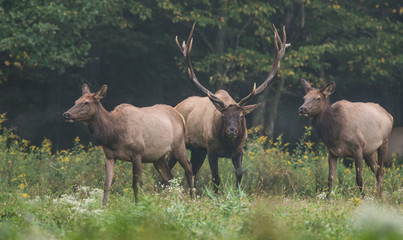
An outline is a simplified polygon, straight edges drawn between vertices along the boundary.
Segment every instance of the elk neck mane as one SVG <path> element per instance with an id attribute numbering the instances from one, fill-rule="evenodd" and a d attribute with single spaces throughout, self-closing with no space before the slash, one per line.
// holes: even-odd
<path id="1" fill-rule="evenodd" d="M 116 144 L 118 141 L 120 136 L 122 136 L 124 131 L 123 122 L 116 118 L 113 113 L 109 112 L 103 107 L 101 103 L 99 103 L 97 112 L 91 120 L 87 122 L 89 128 L 92 135 L 97 143 L 101 144 L 103 146 L 110 146 Z"/>
<path id="2" fill-rule="evenodd" d="M 332 109 L 328 103 L 324 111 L 319 114 L 315 116 L 311 117 L 311 124 L 313 127 L 315 133 L 326 146 L 331 145 L 333 141 L 337 140 L 338 137 L 341 130 L 342 126 L 340 119 L 341 118 L 339 109 Z"/>

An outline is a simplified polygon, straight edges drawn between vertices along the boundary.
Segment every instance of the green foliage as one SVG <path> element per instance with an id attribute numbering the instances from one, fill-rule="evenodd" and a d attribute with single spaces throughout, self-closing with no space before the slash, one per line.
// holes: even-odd
<path id="1" fill-rule="evenodd" d="M 332 0 L 327 1 L 319 0 L 304 1 L 304 26 L 300 26 L 293 24 L 299 31 L 304 29 L 303 41 L 293 42 L 296 52 L 285 59 L 288 67 L 297 66 L 299 70 L 303 70 L 292 76 L 298 79 L 302 77 L 308 78 L 315 82 L 323 83 L 323 77 L 341 82 L 347 86 L 352 84 L 377 85 L 383 86 L 387 84 L 395 86 L 399 85 L 401 70 L 399 66 L 403 64 L 403 59 L 401 55 L 403 42 L 400 18 L 403 12 L 399 1 L 389 1 L 380 3 L 376 1 L 351 2 Z M 302 65 L 296 65 L 295 61 Z"/>
<path id="2" fill-rule="evenodd" d="M 299 85 L 299 78 L 306 78 L 321 85 L 326 80 L 336 80 L 344 83 L 348 86 L 357 83 L 369 86 L 382 85 L 399 86 L 403 59 L 401 55 L 403 43 L 400 19 L 403 13 L 399 1 L 389 1 L 381 4 L 373 1 L 355 2 L 349 2 L 333 0 L 293 1 L 287 1 L 268 3 L 264 1 L 238 1 L 234 2 L 222 1 L 192 1 L 182 2 L 173 0 L 159 0 L 158 7 L 171 16 L 173 23 L 197 23 L 195 38 L 194 64 L 195 70 L 209 74 L 211 83 L 229 84 L 229 82 L 260 79 L 262 75 L 270 69 L 270 59 L 274 58 L 272 22 L 276 24 L 279 29 L 283 24 L 287 24 L 287 36 L 292 45 L 287 51 L 280 74 L 293 84 Z"/>
<path id="3" fill-rule="evenodd" d="M 195 57 L 194 64 L 196 71 L 208 73 L 210 76 L 210 83 L 228 83 L 236 81 L 245 81 L 245 75 L 249 76 L 251 75 L 256 77 L 261 72 L 268 72 L 270 66 L 269 64 L 275 56 L 269 57 L 268 50 L 274 51 L 273 40 L 273 30 L 269 18 L 275 11 L 272 5 L 264 1 L 238 1 L 234 2 L 220 1 L 194 1 L 186 2 L 166 0 L 160 0 L 157 5 L 164 11 L 171 16 L 174 23 L 185 23 L 189 24 L 196 22 L 197 24 L 195 36 L 195 51 L 191 53 L 202 58 Z"/>
<path id="4" fill-rule="evenodd" d="M 71 66 L 83 66 L 87 61 L 87 56 L 91 46 L 90 40 L 86 32 L 97 24 L 101 18 L 105 18 L 105 21 L 113 19 L 115 24 L 119 22 L 118 16 L 114 16 L 118 6 L 116 1 L 105 0 L 89 1 L 85 0 L 75 1 L 40 1 L 36 0 L 22 1 L 8 1 L 4 0 L 0 2 L 0 43 L 1 63 L 4 74 L 15 69 L 22 69 L 26 67 L 33 68 L 47 68 L 63 72 L 66 67 Z M 111 13 L 113 17 L 107 16 Z"/>

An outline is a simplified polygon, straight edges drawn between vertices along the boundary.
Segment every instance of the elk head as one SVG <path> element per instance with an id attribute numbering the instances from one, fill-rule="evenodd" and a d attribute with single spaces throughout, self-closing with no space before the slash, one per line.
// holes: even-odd
<path id="1" fill-rule="evenodd" d="M 189 75 L 194 86 L 207 95 L 210 100 L 214 105 L 222 114 L 222 118 L 224 126 L 225 127 L 227 136 L 232 137 L 236 137 L 239 132 L 237 126 L 240 126 L 245 123 L 244 116 L 257 108 L 258 104 L 245 105 L 256 96 L 265 90 L 266 87 L 271 83 L 279 68 L 281 60 L 285 53 L 285 49 L 292 44 L 286 43 L 286 36 L 285 27 L 283 27 L 283 42 L 278 34 L 277 30 L 273 24 L 275 41 L 274 43 L 276 50 L 276 56 L 269 74 L 266 80 L 257 88 L 255 83 L 253 89 L 249 95 L 245 97 L 235 104 L 228 104 L 203 86 L 198 80 L 193 69 L 190 57 L 190 53 L 192 48 L 193 38 L 192 36 L 195 28 L 195 24 L 193 24 L 190 34 L 186 42 L 183 42 L 182 47 L 179 43 L 177 35 L 176 38 L 176 42 L 183 55 Z"/>
<path id="2" fill-rule="evenodd" d="M 102 99 L 106 94 L 107 89 L 107 85 L 103 85 L 100 90 L 96 93 L 91 93 L 89 88 L 87 84 L 82 85 L 82 96 L 74 102 L 76 104 L 63 114 L 66 121 L 72 122 L 76 121 L 85 122 L 92 119 L 97 112 L 100 104 L 100 99 Z"/>
<path id="3" fill-rule="evenodd" d="M 236 104 L 231 104 L 224 108 L 217 108 L 221 113 L 221 117 L 223 126 L 225 133 L 228 138 L 234 138 L 238 136 L 242 132 L 241 129 L 243 129 L 246 124 L 245 119 L 245 115 L 253 111 L 258 105 L 258 104 L 249 105 L 242 107 L 241 107 Z"/>
<path id="4" fill-rule="evenodd" d="M 335 82 L 331 82 L 327 85 L 321 89 L 317 89 L 312 87 L 305 79 L 301 79 L 301 83 L 306 93 L 304 97 L 304 101 L 303 105 L 299 108 L 299 114 L 302 116 L 308 116 L 312 117 L 317 115 L 324 111 L 328 106 L 329 105 L 329 101 L 328 96 L 334 92 L 335 88 Z"/>

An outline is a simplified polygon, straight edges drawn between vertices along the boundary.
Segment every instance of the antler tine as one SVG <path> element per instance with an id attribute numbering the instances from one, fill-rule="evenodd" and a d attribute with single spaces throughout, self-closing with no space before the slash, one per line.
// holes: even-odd
<path id="1" fill-rule="evenodd" d="M 286 45 L 287 45 L 286 40 L 286 35 L 285 26 L 283 26 L 283 40 L 285 44 Z M 288 44 L 289 46 L 292 44 Z"/>
<path id="2" fill-rule="evenodd" d="M 277 30 L 274 24 L 273 25 L 275 31 L 274 32 L 274 42 L 275 40 L 274 44 L 276 49 L 276 53 L 280 52 L 279 51 L 278 41 L 280 41 L 281 44 L 281 38 L 280 40 L 280 38 Z M 280 49 L 281 47 L 281 46 L 280 44 Z"/>
<path id="3" fill-rule="evenodd" d="M 190 57 L 190 53 L 192 49 L 193 41 L 193 36 L 190 41 L 190 42 L 189 46 L 188 51 Z"/>
<path id="4" fill-rule="evenodd" d="M 252 90 L 250 94 L 242 99 L 241 100 L 238 104 L 238 106 L 242 107 L 243 106 L 251 99 L 255 96 L 256 90 L 256 84 L 255 82 Z"/>
<path id="5" fill-rule="evenodd" d="M 272 67 L 270 72 L 266 80 L 265 80 L 256 90 L 254 86 L 254 91 L 246 97 L 241 100 L 238 104 L 239 106 L 243 106 L 244 105 L 255 96 L 259 94 L 264 91 L 267 86 L 272 82 L 272 80 L 277 73 L 278 70 L 280 66 L 280 63 L 285 53 L 286 48 L 290 46 L 291 46 L 291 44 L 287 44 L 286 41 L 286 36 L 285 25 L 283 28 L 283 41 L 282 41 L 274 24 L 273 23 L 274 33 L 274 43 L 276 51 L 276 56 L 272 65 Z"/>
<path id="6" fill-rule="evenodd" d="M 186 44 L 188 47 L 189 45 L 189 44 L 192 40 L 194 38 L 192 38 L 195 26 L 195 22 L 193 25 L 187 41 Z"/>
<path id="7" fill-rule="evenodd" d="M 176 36 L 176 42 L 179 47 L 180 48 L 184 58 L 186 66 L 187 66 L 188 72 L 194 86 L 208 96 L 211 101 L 216 103 L 222 107 L 222 108 L 226 108 L 226 104 L 220 99 L 203 86 L 198 80 L 194 72 L 190 58 L 190 53 L 192 48 L 193 42 L 193 37 L 192 37 L 194 30 L 195 26 L 195 22 L 192 27 L 191 31 L 187 40 L 185 44 L 185 42 L 183 42 L 182 48 L 179 43 Z"/>

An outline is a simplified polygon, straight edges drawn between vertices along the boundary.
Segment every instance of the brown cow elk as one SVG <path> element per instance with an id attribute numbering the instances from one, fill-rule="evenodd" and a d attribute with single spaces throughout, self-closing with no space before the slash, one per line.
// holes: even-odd
<path id="1" fill-rule="evenodd" d="M 245 115 L 253 111 L 258 105 L 246 105 L 251 99 L 261 93 L 272 81 L 280 66 L 280 62 L 284 55 L 286 48 L 291 45 L 286 43 L 286 38 L 285 27 L 283 30 L 283 42 L 275 29 L 275 45 L 277 54 L 268 77 L 257 89 L 255 84 L 251 93 L 237 103 L 233 99 L 225 90 L 219 90 L 214 94 L 201 85 L 194 72 L 190 59 L 190 55 L 193 39 L 192 37 L 195 25 L 194 24 L 186 43 L 181 47 L 176 37 L 176 42 L 182 53 L 192 82 L 200 91 L 204 93 L 207 97 L 192 96 L 179 103 L 176 108 L 184 117 L 186 124 L 186 135 L 185 139 L 186 145 L 191 151 L 191 159 L 193 174 L 196 175 L 203 163 L 207 153 L 215 192 L 217 192 L 220 181 L 218 170 L 218 157 L 224 157 L 231 158 L 236 172 L 236 185 L 238 188 L 242 178 L 243 172 L 241 164 L 243 156 L 243 146 L 247 137 L 247 131 Z M 169 160 L 169 167 L 172 168 L 177 161 L 172 156 Z"/>
<path id="2" fill-rule="evenodd" d="M 309 117 L 314 130 L 320 139 L 325 145 L 328 151 L 329 176 L 328 179 L 328 191 L 327 198 L 329 199 L 332 189 L 336 170 L 337 158 L 345 156 L 354 158 L 356 171 L 356 181 L 361 191 L 363 187 L 362 173 L 364 160 L 376 176 L 377 184 L 377 193 L 381 197 L 381 187 L 385 172 L 383 168 L 388 148 L 388 139 L 392 129 L 393 123 L 393 118 L 387 111 L 377 104 L 373 103 L 351 102 L 344 100 L 329 104 L 329 95 L 332 94 L 335 88 L 335 83 L 331 82 L 322 89 L 313 88 L 306 80 L 302 79 L 301 82 L 306 93 L 303 104 L 299 109 L 300 115 Z M 375 160 L 378 153 L 378 161 Z"/>
<path id="3" fill-rule="evenodd" d="M 100 101 L 106 94 L 107 86 L 103 85 L 97 93 L 91 93 L 88 86 L 85 83 L 82 87 L 82 96 L 76 101 L 74 106 L 64 113 L 63 116 L 67 121 L 78 121 L 89 127 L 91 133 L 94 138 L 103 148 L 105 155 L 105 159 L 106 179 L 104 189 L 103 205 L 106 204 L 113 177 L 114 164 L 116 159 L 132 162 L 133 174 L 133 187 L 135 198 L 137 201 L 138 189 L 138 185 L 142 170 L 141 163 L 153 163 L 155 167 L 162 177 L 163 183 L 168 185 L 169 181 L 173 176 L 167 165 L 165 159 L 167 154 L 170 153 L 179 161 L 185 172 L 189 186 L 192 192 L 194 185 L 194 178 L 192 173 L 191 166 L 186 157 L 186 149 L 184 139 L 185 129 L 183 117 L 173 108 L 167 105 L 155 105 L 150 107 L 138 108 L 128 104 L 123 104 L 119 105 L 111 112 L 106 111 Z"/>

